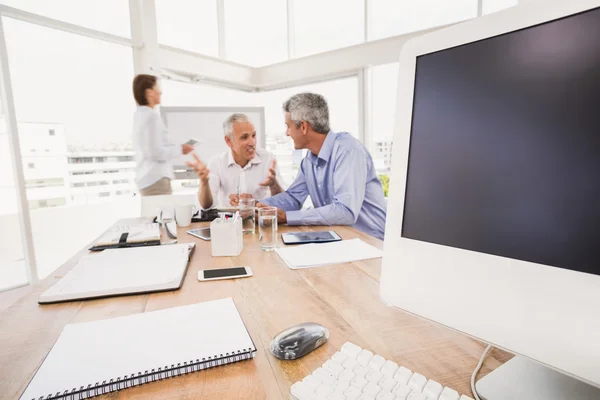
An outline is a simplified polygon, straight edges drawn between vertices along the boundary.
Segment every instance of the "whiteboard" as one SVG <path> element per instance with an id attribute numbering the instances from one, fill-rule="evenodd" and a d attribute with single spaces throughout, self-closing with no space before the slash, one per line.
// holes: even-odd
<path id="1" fill-rule="evenodd" d="M 229 149 L 224 139 L 223 123 L 232 113 L 242 113 L 246 114 L 255 127 L 257 135 L 257 147 L 265 148 L 266 139 L 265 130 L 265 116 L 264 107 L 161 107 L 162 118 L 167 128 L 170 142 L 176 144 L 181 144 L 192 138 L 202 141 L 195 146 L 195 152 L 204 163 L 208 163 L 210 158 Z M 173 161 L 177 179 L 195 177 L 195 175 L 185 163 L 191 159 L 191 155 L 183 155 Z"/>

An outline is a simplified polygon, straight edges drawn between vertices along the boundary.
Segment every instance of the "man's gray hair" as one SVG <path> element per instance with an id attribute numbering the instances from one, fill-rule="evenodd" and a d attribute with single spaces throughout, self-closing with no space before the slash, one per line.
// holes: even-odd
<path id="1" fill-rule="evenodd" d="M 326 134 L 330 131 L 329 118 L 329 114 L 327 102 L 323 96 L 313 93 L 299 93 L 288 99 L 283 105 L 283 110 L 290 113 L 290 118 L 298 127 L 301 121 L 307 121 L 314 131 L 322 134 Z"/>
<path id="2" fill-rule="evenodd" d="M 224 121 L 223 126 L 224 134 L 227 136 L 232 137 L 234 124 L 238 122 L 250 122 L 248 117 L 246 114 L 240 113 L 235 113 L 233 114 L 232 114 Z"/>

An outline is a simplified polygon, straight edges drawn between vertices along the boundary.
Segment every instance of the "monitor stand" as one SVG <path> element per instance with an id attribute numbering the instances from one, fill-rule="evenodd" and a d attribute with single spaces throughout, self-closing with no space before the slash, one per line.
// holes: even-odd
<path id="1" fill-rule="evenodd" d="M 523 357 L 517 356 L 496 369 L 476 383 L 476 388 L 482 400 L 529 400 L 533 399 L 556 400 L 581 400 L 600 399 L 600 388 L 594 387 Z"/>

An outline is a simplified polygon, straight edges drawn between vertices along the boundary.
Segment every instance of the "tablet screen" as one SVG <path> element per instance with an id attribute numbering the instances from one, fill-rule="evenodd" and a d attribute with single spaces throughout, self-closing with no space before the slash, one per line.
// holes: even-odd
<path id="1" fill-rule="evenodd" d="M 302 232 L 286 233 L 282 234 L 283 241 L 287 244 L 293 244 L 323 242 L 327 242 L 336 241 L 341 239 L 335 232 L 331 231 L 320 231 L 318 232 Z"/>

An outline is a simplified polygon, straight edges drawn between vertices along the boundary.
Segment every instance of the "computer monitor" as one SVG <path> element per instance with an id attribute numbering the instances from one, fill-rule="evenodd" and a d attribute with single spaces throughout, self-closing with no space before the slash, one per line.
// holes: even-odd
<path id="1" fill-rule="evenodd" d="M 412 39 L 401 50 L 392 166 L 381 280 L 381 297 L 387 303 L 465 333 L 542 365 L 596 387 L 600 385 L 600 1 L 573 0 L 531 2 Z"/>

